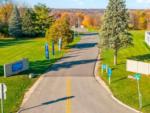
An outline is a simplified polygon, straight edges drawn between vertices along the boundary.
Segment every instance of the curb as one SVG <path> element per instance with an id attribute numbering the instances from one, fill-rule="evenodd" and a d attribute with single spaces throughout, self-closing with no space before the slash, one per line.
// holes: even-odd
<path id="1" fill-rule="evenodd" d="M 100 78 L 99 73 L 99 67 L 101 62 L 100 61 L 100 53 L 97 58 L 97 61 L 95 65 L 94 75 L 97 82 L 101 85 L 103 86 L 101 87 L 104 87 L 108 93 L 109 93 L 113 100 L 120 104 L 121 105 L 137 113 L 143 113 L 125 104 L 119 100 L 115 97 L 114 98 L 113 94 L 109 88 L 104 81 Z"/>
<path id="2" fill-rule="evenodd" d="M 37 79 L 39 80 L 36 80 L 32 87 L 28 89 L 28 90 L 25 94 L 22 102 L 20 108 L 17 113 L 20 113 L 22 111 L 22 107 L 29 99 L 32 94 L 40 83 L 43 79 L 44 77 L 44 75 L 42 75 Z"/>

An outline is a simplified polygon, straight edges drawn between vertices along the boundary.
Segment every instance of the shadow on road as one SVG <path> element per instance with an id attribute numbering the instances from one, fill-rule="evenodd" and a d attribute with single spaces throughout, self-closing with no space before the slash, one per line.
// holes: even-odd
<path id="1" fill-rule="evenodd" d="M 95 47 L 97 44 L 98 43 L 80 43 L 82 44 L 78 44 L 74 47 L 72 48 L 82 49 Z"/>
<path id="2" fill-rule="evenodd" d="M 59 98 L 59 99 L 46 102 L 42 103 L 41 104 L 30 107 L 22 109 L 17 113 L 20 113 L 24 111 L 32 109 L 43 106 L 52 104 L 63 101 L 70 99 L 75 98 L 75 96 L 71 96 L 67 97 Z"/>
<path id="3" fill-rule="evenodd" d="M 95 62 L 98 60 L 96 59 L 90 59 L 88 60 L 80 60 L 74 61 L 66 62 L 55 64 L 53 65 L 49 71 L 58 71 L 59 69 L 68 68 L 73 68 L 71 67 L 83 64 L 87 64 L 90 63 Z"/>
<path id="4" fill-rule="evenodd" d="M 79 35 L 81 36 L 94 36 L 100 34 L 96 32 L 92 32 L 94 33 L 85 33 Z"/>

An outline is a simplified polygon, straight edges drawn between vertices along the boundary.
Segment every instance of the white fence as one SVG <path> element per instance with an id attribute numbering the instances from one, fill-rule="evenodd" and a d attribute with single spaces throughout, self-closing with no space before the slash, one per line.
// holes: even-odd
<path id="1" fill-rule="evenodd" d="M 131 60 L 127 60 L 127 71 L 138 73 L 148 75 L 150 75 L 150 64 L 148 63 L 146 63 L 138 61 Z"/>
<path id="2" fill-rule="evenodd" d="M 145 41 L 150 47 L 150 31 L 148 32 L 149 31 L 145 32 Z"/>

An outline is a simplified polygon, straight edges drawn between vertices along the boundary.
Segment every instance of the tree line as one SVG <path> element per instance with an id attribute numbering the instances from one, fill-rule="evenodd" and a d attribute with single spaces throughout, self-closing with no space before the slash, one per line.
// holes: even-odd
<path id="1" fill-rule="evenodd" d="M 50 9 L 45 6 L 46 5 L 41 4 L 35 5 L 34 8 L 20 7 L 19 9 L 16 5 L 12 5 L 14 4 L 8 2 L 2 5 L 1 4 L 0 11 L 0 32 L 6 35 L 12 36 L 15 37 L 22 37 L 20 36 L 32 37 L 37 36 L 44 35 L 46 31 L 52 23 L 54 21 L 52 16 L 49 16 Z"/>
<path id="2" fill-rule="evenodd" d="M 3 4 L 1 4 L 0 9 L 0 34 L 4 35 L 6 37 L 11 37 L 20 38 L 24 37 L 29 38 L 41 36 L 53 41 L 56 43 L 60 37 L 61 38 L 62 38 L 63 43 L 64 46 L 69 43 L 73 41 L 73 32 L 71 31 L 71 27 L 70 25 L 68 16 L 65 16 L 65 15 L 61 17 L 56 19 L 51 13 L 51 9 L 49 9 L 46 5 L 42 4 L 38 4 L 33 7 L 34 8 L 30 8 L 23 6 L 24 7 L 19 7 L 10 2 L 6 2 Z"/>

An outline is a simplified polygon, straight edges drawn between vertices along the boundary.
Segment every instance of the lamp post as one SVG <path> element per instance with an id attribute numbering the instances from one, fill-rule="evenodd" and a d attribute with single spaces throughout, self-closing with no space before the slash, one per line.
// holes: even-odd
<path id="1" fill-rule="evenodd" d="M 141 74 L 138 74 L 138 73 L 134 75 L 134 77 L 137 81 L 138 94 L 139 98 L 139 108 L 141 111 L 142 107 L 142 95 L 140 91 L 140 85 L 139 81 L 141 78 Z"/>

